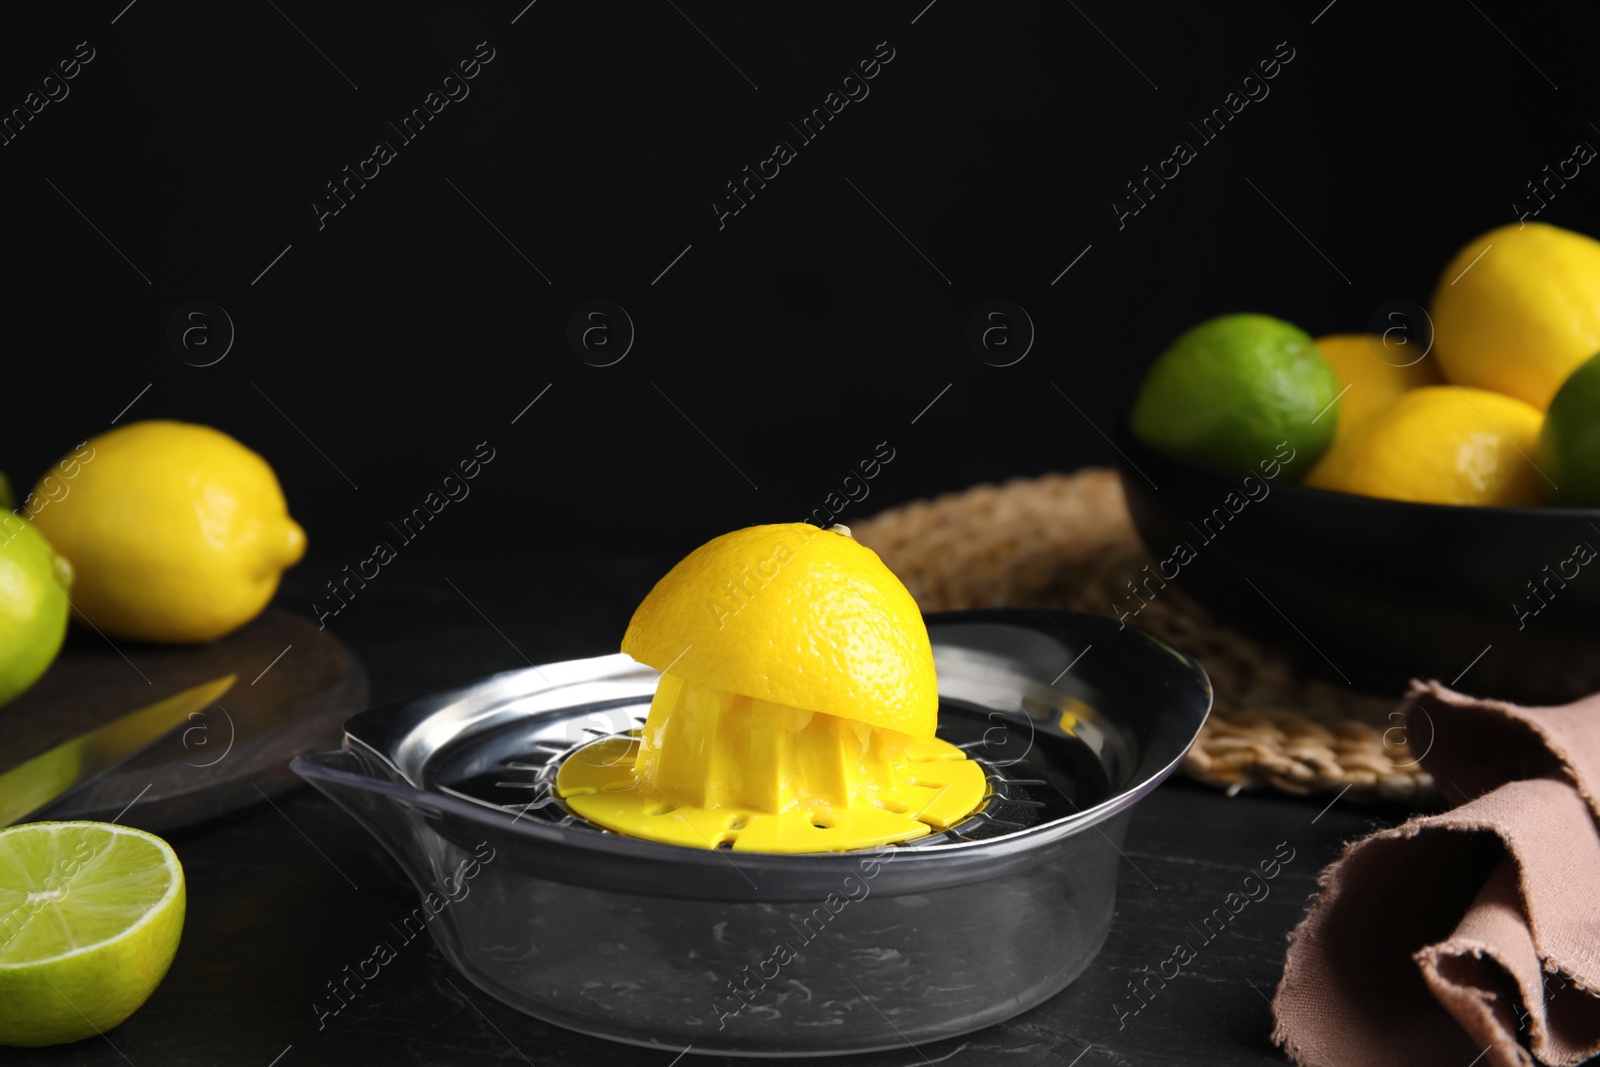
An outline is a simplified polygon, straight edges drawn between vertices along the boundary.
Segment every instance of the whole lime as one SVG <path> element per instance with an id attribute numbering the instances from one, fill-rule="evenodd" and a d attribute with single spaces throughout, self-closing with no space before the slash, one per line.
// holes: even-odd
<path id="1" fill-rule="evenodd" d="M 35 526 L 13 510 L 0 510 L 0 704 L 5 704 L 32 685 L 52 663 L 64 640 L 69 612 L 68 592 L 72 581 L 71 565 L 58 554 Z"/>
<path id="2" fill-rule="evenodd" d="M 1259 314 L 1229 314 L 1203 322 L 1180 335 L 1149 370 L 1135 404 L 1132 431 L 1153 449 L 1226 470 L 1255 471 L 1260 464 L 1284 457 L 1278 450 L 1286 443 L 1294 460 L 1290 469 L 1296 476 L 1312 467 L 1333 441 L 1338 422 L 1337 379 L 1329 363 L 1304 331 L 1282 320 Z"/>
<path id="3" fill-rule="evenodd" d="M 1538 442 L 1539 464 L 1544 474 L 1557 488 L 1547 490 L 1550 501 L 1558 506 L 1585 507 L 1600 506 L 1600 355 L 1596 355 L 1580 365 L 1561 385 L 1550 404 Z"/>

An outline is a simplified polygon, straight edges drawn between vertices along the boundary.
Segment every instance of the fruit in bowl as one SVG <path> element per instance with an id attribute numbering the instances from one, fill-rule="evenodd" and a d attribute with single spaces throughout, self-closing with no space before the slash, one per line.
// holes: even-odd
<path id="1" fill-rule="evenodd" d="M 1201 323 L 1179 336 L 1151 367 L 1133 412 L 1133 432 L 1153 447 L 1218 467 L 1248 471 L 1286 442 L 1301 464 L 1308 466 L 1329 447 L 1336 433 L 1338 388 L 1333 370 L 1305 332 L 1287 322 L 1260 314 L 1230 314 Z"/>
<path id="2" fill-rule="evenodd" d="M 1446 377 L 1455 384 L 1483 388 L 1513 396 L 1544 410 L 1564 380 L 1583 362 L 1600 351 L 1600 241 L 1541 222 L 1506 226 L 1484 234 L 1462 248 L 1442 272 L 1432 303 L 1436 354 Z"/>
<path id="3" fill-rule="evenodd" d="M 1410 390 L 1444 383 L 1435 364 L 1412 350 L 1420 347 L 1399 335 L 1393 338 L 1371 334 L 1343 334 L 1316 338 L 1314 344 L 1326 359 L 1339 383 L 1340 401 L 1335 438 L 1335 444 L 1352 434 L 1358 426 Z"/>
<path id="4" fill-rule="evenodd" d="M 1562 506 L 1582 507 L 1600 505 L 1600 355 L 1589 359 L 1568 377 L 1550 404 L 1538 442 L 1538 463 L 1552 482 L 1551 501 Z"/>
<path id="5" fill-rule="evenodd" d="M 1532 462 L 1543 418 L 1537 410 L 1518 399 L 1480 389 L 1437 385 L 1410 390 L 1392 400 L 1333 447 L 1304 480 L 1310 486 L 1391 499 L 1444 504 L 1507 506 L 1536 506 L 1541 500 L 1542 481 Z"/>
<path id="6" fill-rule="evenodd" d="M 1224 315 L 1181 334 L 1148 372 L 1133 410 L 1133 435 L 1156 451 L 1218 470 L 1249 474 L 1279 441 L 1293 449 L 1300 461 L 1286 465 L 1290 478 L 1321 489 L 1417 503 L 1503 507 L 1600 507 L 1600 286 L 1600 241 L 1542 223 L 1490 230 L 1461 249 L 1442 273 L 1432 304 L 1433 336 L 1414 357 L 1416 342 L 1373 335 L 1336 334 L 1313 341 L 1291 324 L 1259 315 Z"/>
<path id="7" fill-rule="evenodd" d="M 1185 410 L 1170 393 L 1171 361 L 1181 358 L 1182 338 L 1151 369 L 1135 408 L 1122 481 L 1133 521 L 1160 568 L 1160 589 L 1175 578 L 1219 620 L 1256 636 L 1338 683 L 1395 693 L 1413 676 L 1460 680 L 1477 691 L 1530 703 L 1561 703 L 1600 688 L 1600 583 L 1580 578 L 1600 552 L 1600 510 L 1600 491 L 1600 241 L 1545 225 L 1492 230 L 1465 246 L 1442 271 L 1432 303 L 1433 337 L 1345 334 L 1320 337 L 1297 360 L 1324 364 L 1333 381 L 1331 404 L 1307 419 L 1307 394 L 1275 388 L 1247 337 L 1215 329 L 1232 315 L 1199 327 L 1232 352 L 1210 355 L 1206 366 L 1223 370 L 1187 393 L 1190 408 L 1253 406 L 1256 427 L 1271 427 L 1311 460 L 1262 468 L 1264 437 L 1225 422 L 1226 446 L 1177 431 L 1214 415 Z M 1306 423 L 1326 427 L 1327 442 L 1319 451 Z"/>

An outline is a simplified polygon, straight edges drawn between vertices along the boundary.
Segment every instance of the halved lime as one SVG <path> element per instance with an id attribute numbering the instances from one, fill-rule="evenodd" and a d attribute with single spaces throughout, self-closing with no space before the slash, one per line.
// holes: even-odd
<path id="1" fill-rule="evenodd" d="M 0 832 L 0 1045 L 37 1046 L 68 1043 L 97 1035 L 121 1024 L 149 998 L 166 974 L 180 941 L 186 903 L 184 874 L 176 854 L 166 842 L 149 833 L 112 824 L 88 822 L 47 822 L 21 825 Z"/>

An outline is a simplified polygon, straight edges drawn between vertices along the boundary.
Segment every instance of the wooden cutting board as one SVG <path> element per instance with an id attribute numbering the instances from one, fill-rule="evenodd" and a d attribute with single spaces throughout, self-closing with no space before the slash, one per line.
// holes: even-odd
<path id="1" fill-rule="evenodd" d="M 68 794 L 31 818 L 113 820 L 162 834 L 216 822 L 287 790 L 297 781 L 287 768 L 293 756 L 340 744 L 344 719 L 366 707 L 368 681 L 360 664 L 340 642 L 306 618 L 271 607 L 249 625 L 218 641 L 198 646 L 158 646 L 118 640 L 114 644 L 92 630 L 73 624 L 64 650 L 40 681 L 15 701 L 0 708 L 0 772 L 127 713 L 206 682 L 232 675 L 235 681 L 219 698 L 126 762 Z"/>

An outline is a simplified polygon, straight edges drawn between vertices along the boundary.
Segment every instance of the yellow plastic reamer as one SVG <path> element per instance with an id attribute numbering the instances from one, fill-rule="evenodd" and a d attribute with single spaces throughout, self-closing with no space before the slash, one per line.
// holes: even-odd
<path id="1" fill-rule="evenodd" d="M 684 846 L 784 853 L 840 851 L 909 841 L 960 822 L 982 802 L 987 787 L 983 770 L 955 746 L 933 737 L 922 739 L 864 722 L 727 692 L 668 673 L 662 675 L 641 738 L 611 736 L 570 754 L 557 775 L 557 790 L 574 812 L 600 826 L 632 836 Z"/>

